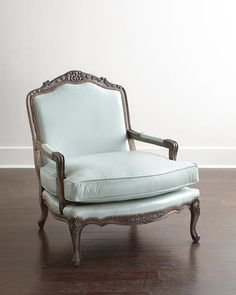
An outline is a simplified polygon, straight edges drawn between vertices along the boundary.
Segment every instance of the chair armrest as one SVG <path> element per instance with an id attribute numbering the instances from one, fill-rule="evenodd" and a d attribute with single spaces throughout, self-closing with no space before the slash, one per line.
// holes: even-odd
<path id="1" fill-rule="evenodd" d="M 47 144 L 41 144 L 41 146 L 43 149 L 45 151 L 50 154 L 52 154 L 54 152 L 52 148 L 50 148 L 52 147 Z"/>
<path id="2" fill-rule="evenodd" d="M 45 144 L 42 144 L 40 141 L 36 140 L 35 143 L 35 149 L 39 151 L 41 155 L 45 156 L 55 162 L 56 162 L 57 182 L 57 194 L 59 202 L 59 209 L 61 214 L 63 214 L 63 208 L 66 206 L 67 202 L 64 195 L 64 189 L 65 169 L 65 160 L 64 156 L 60 153 L 52 150 L 49 145 Z"/>
<path id="3" fill-rule="evenodd" d="M 169 159 L 174 160 L 176 160 L 177 156 L 178 149 L 178 145 L 176 141 L 169 139 L 163 139 L 147 135 L 140 133 L 137 132 L 132 130 L 128 130 L 127 132 L 128 138 L 136 140 L 143 142 L 152 144 L 166 148 L 170 149 L 169 150 Z"/>

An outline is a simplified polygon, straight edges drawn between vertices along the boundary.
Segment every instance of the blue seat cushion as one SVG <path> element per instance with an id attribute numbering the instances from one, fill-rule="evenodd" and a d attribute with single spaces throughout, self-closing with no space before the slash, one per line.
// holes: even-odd
<path id="1" fill-rule="evenodd" d="M 70 201 L 85 203 L 95 203 L 130 200 L 151 197 L 171 192 L 195 183 L 199 181 L 197 164 L 183 161 L 173 161 L 153 153 L 137 151 L 119 151 L 121 152 L 100 153 L 66 159 L 66 176 L 64 183 L 65 198 Z M 56 184 L 56 168 L 54 162 L 50 162 L 41 168 L 40 173 L 42 186 L 53 195 L 57 195 Z"/>

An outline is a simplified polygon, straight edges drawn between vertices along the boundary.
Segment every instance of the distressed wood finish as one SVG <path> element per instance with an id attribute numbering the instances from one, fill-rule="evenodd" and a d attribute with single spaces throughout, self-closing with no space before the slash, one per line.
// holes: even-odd
<path id="1" fill-rule="evenodd" d="M 198 228 L 204 238 L 200 243 L 191 243 L 191 238 L 188 231 L 190 215 L 190 211 L 185 209 L 179 214 L 172 214 L 162 221 L 139 226 L 126 226 L 108 225 L 100 228 L 92 225 L 84 227 L 82 234 L 81 252 L 82 256 L 79 267 L 74 267 L 71 261 L 72 253 L 72 246 L 68 225 L 55 219 L 49 215 L 44 231 L 38 231 L 36 221 L 39 214 L 39 207 L 35 198 L 38 193 L 37 178 L 33 169 L 0 169 L 0 283 L 2 295 L 63 295 L 68 294 L 93 295 L 97 294 L 110 295 L 235 295 L 236 286 L 235 273 L 236 264 L 235 245 L 236 229 L 235 225 L 236 195 L 236 169 L 200 169 L 200 176 L 201 182 L 197 185 L 201 192 L 201 217 L 198 222 Z"/>
<path id="2" fill-rule="evenodd" d="M 196 227 L 197 222 L 200 212 L 200 202 L 199 198 L 195 198 L 191 203 L 186 203 L 180 206 L 174 206 L 170 207 L 160 210 L 156 211 L 148 212 L 141 214 L 114 216 L 109 216 L 102 218 L 97 218 L 93 217 L 84 219 L 79 217 L 71 218 L 73 217 L 66 217 L 62 215 L 57 214 L 49 208 L 49 210 L 53 216 L 57 219 L 68 223 L 72 240 L 73 248 L 73 260 L 75 265 L 78 266 L 80 262 L 80 240 L 82 229 L 87 225 L 91 224 L 95 224 L 101 227 L 109 224 L 126 225 L 133 225 L 146 224 L 154 222 L 162 219 L 173 213 L 177 213 L 181 212 L 185 208 L 189 208 L 191 212 L 190 233 L 192 238 L 194 242 L 198 242 L 201 239 L 197 232 Z M 49 206 L 45 201 L 45 205 Z"/>
<path id="3" fill-rule="evenodd" d="M 80 261 L 80 240 L 82 230 L 84 226 L 82 222 L 78 219 L 74 218 L 72 219 L 70 219 L 68 223 L 72 240 L 73 248 L 73 256 L 72 260 L 76 266 L 79 265 Z"/>
<path id="4" fill-rule="evenodd" d="M 127 132 L 128 138 L 136 140 L 143 142 L 152 144 L 166 148 L 169 150 L 169 159 L 173 160 L 177 160 L 178 145 L 176 141 L 169 139 L 161 139 L 153 137 L 147 136 L 146 135 L 132 130 L 128 130 Z"/>
<path id="5" fill-rule="evenodd" d="M 47 219 L 48 215 L 48 206 L 45 204 L 43 204 L 40 206 L 41 210 L 41 216 L 39 220 L 38 219 L 38 224 L 41 230 L 44 228 L 44 225 Z"/>
<path id="6" fill-rule="evenodd" d="M 40 95 L 54 91 L 59 86 L 67 83 L 72 84 L 79 84 L 87 82 L 93 83 L 107 89 L 118 90 L 121 94 L 125 124 L 127 132 L 127 137 L 129 144 L 131 150 L 135 150 L 135 145 L 134 140 L 136 140 L 161 146 L 169 150 L 169 159 L 176 160 L 178 148 L 177 142 L 169 139 L 159 139 L 147 137 L 131 129 L 130 119 L 126 93 L 123 87 L 119 85 L 111 83 L 105 78 L 99 78 L 93 75 L 78 71 L 70 71 L 50 81 L 44 82 L 42 86 L 30 92 L 27 96 L 27 109 L 32 135 L 34 155 L 35 167 L 39 183 L 39 200 L 41 211 L 41 216 L 38 222 L 40 229 L 43 229 L 45 223 L 48 215 L 48 204 L 43 200 L 42 195 L 43 190 L 40 179 L 40 168 L 42 165 L 42 156 L 47 157 L 56 163 L 57 177 L 57 195 L 59 202 L 59 208 L 60 214 L 50 211 L 55 218 L 61 221 L 68 223 L 71 235 L 73 247 L 73 260 L 76 266 L 80 261 L 80 238 L 83 227 L 89 224 L 95 224 L 102 226 L 109 224 L 131 225 L 134 224 L 145 224 L 159 220 L 174 212 L 180 212 L 183 208 L 188 207 L 191 212 L 191 222 L 190 229 L 191 235 L 194 241 L 198 241 L 200 238 L 196 231 L 196 225 L 200 211 L 199 206 L 196 210 L 196 204 L 199 204 L 199 200 L 194 200 L 194 204 L 184 204 L 178 207 L 165 208 L 164 210 L 135 215 L 112 216 L 101 219 L 92 217 L 88 219 L 84 220 L 80 218 L 68 218 L 63 215 L 63 209 L 68 204 L 74 204 L 66 199 L 64 192 L 65 166 L 65 157 L 58 151 L 50 152 L 44 148 L 37 123 L 34 101 L 35 96 Z"/>
<path id="7" fill-rule="evenodd" d="M 194 242 L 198 242 L 200 239 L 200 237 L 197 232 L 196 227 L 197 222 L 200 215 L 200 202 L 199 198 L 193 201 L 190 207 L 191 216 L 190 229 L 190 231 L 191 235 Z"/>

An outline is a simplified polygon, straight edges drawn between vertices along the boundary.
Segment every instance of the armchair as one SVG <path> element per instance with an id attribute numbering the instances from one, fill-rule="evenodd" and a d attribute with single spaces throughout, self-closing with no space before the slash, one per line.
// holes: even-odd
<path id="1" fill-rule="evenodd" d="M 178 145 L 175 141 L 168 139 L 161 139 L 136 132 L 131 129 L 126 93 L 123 87 L 109 82 L 104 78 L 100 78 L 80 71 L 70 71 L 50 81 L 45 81 L 41 87 L 30 92 L 27 97 L 27 108 L 32 135 L 35 167 L 39 183 L 39 201 L 41 209 L 41 216 L 38 222 L 40 229 L 44 227 L 49 211 L 56 219 L 68 223 L 73 245 L 73 261 L 76 266 L 80 261 L 80 237 L 82 229 L 89 224 L 95 224 L 102 226 L 109 224 L 117 224 L 126 225 L 150 223 L 163 218 L 174 212 L 179 212 L 184 208 L 189 208 L 191 213 L 190 232 L 194 242 L 198 242 L 200 238 L 196 230 L 196 226 L 200 212 L 199 191 L 188 186 L 198 182 L 198 170 L 195 164 L 182 161 L 176 161 Z M 153 153 L 135 151 L 135 141 L 140 141 L 160 146 L 169 149 L 169 159 Z"/>

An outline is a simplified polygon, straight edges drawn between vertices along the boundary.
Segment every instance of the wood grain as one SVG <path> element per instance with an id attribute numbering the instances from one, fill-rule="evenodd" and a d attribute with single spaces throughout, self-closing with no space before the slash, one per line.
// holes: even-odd
<path id="1" fill-rule="evenodd" d="M 225 170 L 205 169 L 200 171 L 201 182 L 199 186 L 201 190 L 201 217 L 198 223 L 198 228 L 201 235 L 201 244 L 193 244 L 189 232 L 189 210 L 184 210 L 181 215 L 174 214 L 160 222 L 136 226 L 126 226 L 108 225 L 102 228 L 92 225 L 86 226 L 82 233 L 82 257 L 79 269 L 74 267 L 71 261 L 72 245 L 67 225 L 56 220 L 49 216 L 44 232 L 39 232 L 37 221 L 40 215 L 40 209 L 38 205 L 38 188 L 36 176 L 33 169 L 0 169 L 0 286 L 2 295 L 23 294 L 128 294 L 188 294 L 199 295 L 236 294 L 236 216 L 236 170 L 229 169 Z"/>

